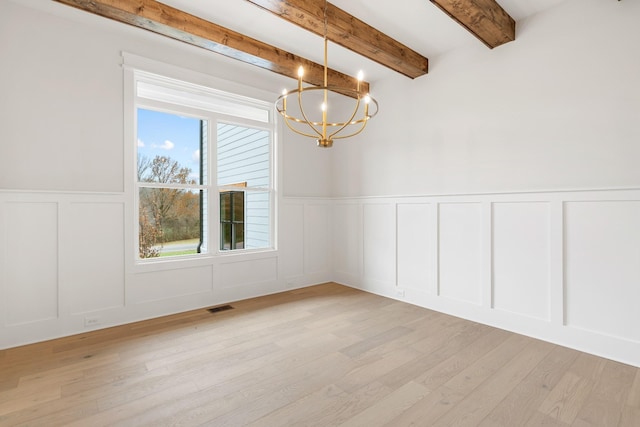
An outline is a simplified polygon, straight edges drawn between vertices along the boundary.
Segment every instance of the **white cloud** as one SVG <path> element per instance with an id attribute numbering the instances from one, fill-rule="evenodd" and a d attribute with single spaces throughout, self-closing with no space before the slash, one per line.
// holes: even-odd
<path id="1" fill-rule="evenodd" d="M 138 139 L 137 142 L 137 146 L 139 147 L 143 147 L 145 146 L 144 142 L 140 139 Z"/>
<path id="2" fill-rule="evenodd" d="M 200 158 L 200 150 L 195 150 L 192 155 L 192 160 L 195 162 L 199 162 Z"/>
<path id="3" fill-rule="evenodd" d="M 166 141 L 159 147 L 162 149 L 166 150 L 170 150 L 174 148 L 175 144 L 172 142 L 168 140 L 164 140 Z"/>

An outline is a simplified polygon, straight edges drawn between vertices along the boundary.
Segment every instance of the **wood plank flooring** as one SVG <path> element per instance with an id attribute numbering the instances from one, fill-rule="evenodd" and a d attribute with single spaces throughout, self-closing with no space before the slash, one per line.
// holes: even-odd
<path id="1" fill-rule="evenodd" d="M 31 345 L 0 351 L 0 426 L 262 426 L 267 427 L 288 426 L 573 426 L 577 427 L 640 426 L 640 369 L 331 283 L 231 304 L 235 309 L 212 314 L 204 309 Z"/>

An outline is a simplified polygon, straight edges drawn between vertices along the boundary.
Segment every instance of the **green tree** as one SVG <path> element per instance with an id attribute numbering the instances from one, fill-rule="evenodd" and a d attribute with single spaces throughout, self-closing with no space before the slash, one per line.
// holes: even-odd
<path id="1" fill-rule="evenodd" d="M 139 230 L 140 258 L 159 256 L 158 246 L 165 242 L 186 238 L 199 237 L 199 209 L 194 209 L 193 202 L 194 196 L 192 192 L 183 189 L 165 188 L 152 188 L 144 187 L 140 189 L 139 202 Z M 143 182 L 166 184 L 196 184 L 195 180 L 189 179 L 192 170 L 182 166 L 176 161 L 167 156 L 157 156 L 151 159 L 141 155 L 138 160 L 138 181 Z M 180 229 L 181 224 L 190 224 L 186 228 Z M 194 224 L 193 215 L 198 216 Z"/>
<path id="2" fill-rule="evenodd" d="M 139 258 L 145 258 L 160 257 L 160 250 L 162 246 L 161 241 L 161 230 L 155 225 L 155 221 L 150 221 L 146 209 L 141 209 L 139 213 Z"/>

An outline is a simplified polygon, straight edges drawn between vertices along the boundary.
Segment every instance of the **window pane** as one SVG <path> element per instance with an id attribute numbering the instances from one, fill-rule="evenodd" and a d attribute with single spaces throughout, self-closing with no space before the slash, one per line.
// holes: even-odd
<path id="1" fill-rule="evenodd" d="M 270 135 L 269 131 L 222 123 L 218 123 L 217 131 L 218 145 L 217 151 L 218 179 L 218 185 L 237 185 L 249 187 L 256 187 L 269 188 L 270 184 Z"/>
<path id="2" fill-rule="evenodd" d="M 139 258 L 146 258 L 183 255 L 198 253 L 198 249 L 202 250 L 204 242 L 201 242 L 201 211 L 202 202 L 206 199 L 206 192 L 199 190 L 190 190 L 159 188 L 143 188 L 139 189 Z"/>
<path id="3" fill-rule="evenodd" d="M 162 112 L 138 108 L 137 137 L 138 181 L 145 182 L 203 184 L 204 171 L 200 163 L 202 132 L 203 120 Z"/>
<path id="4" fill-rule="evenodd" d="M 221 223 L 220 231 L 221 237 L 221 247 L 220 245 L 221 250 L 232 250 L 232 223 Z"/>
<path id="5" fill-rule="evenodd" d="M 239 222 L 243 223 L 245 221 L 244 208 L 244 192 L 230 192 L 233 199 L 233 215 L 232 222 Z"/>
<path id="6" fill-rule="evenodd" d="M 270 132 L 264 130 L 224 123 L 217 123 L 217 160 L 218 186 L 234 187 L 245 187 L 249 191 L 231 191 L 232 196 L 232 220 L 234 225 L 231 244 L 232 249 L 267 248 L 271 246 L 270 202 L 269 191 L 254 191 L 262 188 L 269 189 L 271 184 L 270 167 Z"/>
<path id="7" fill-rule="evenodd" d="M 234 241 L 235 249 L 244 249 L 245 247 L 244 240 L 244 236 L 245 224 L 243 223 L 235 223 L 234 226 L 234 238 L 233 236 Z"/>
<path id="8" fill-rule="evenodd" d="M 220 218 L 221 222 L 226 222 L 231 221 L 231 192 L 224 192 L 220 194 Z"/>
<path id="9" fill-rule="evenodd" d="M 220 203 L 221 239 L 221 250 L 243 249 L 245 247 L 244 243 L 245 227 L 244 223 L 245 219 L 245 193 L 241 191 L 225 191 L 220 194 Z"/>
<path id="10" fill-rule="evenodd" d="M 245 207 L 245 248 L 267 248 L 271 246 L 270 233 L 270 192 L 245 192 L 246 200 Z"/>

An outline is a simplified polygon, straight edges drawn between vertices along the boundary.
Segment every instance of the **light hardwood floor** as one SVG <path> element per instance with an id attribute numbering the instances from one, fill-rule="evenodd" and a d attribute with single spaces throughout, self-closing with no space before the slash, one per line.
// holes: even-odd
<path id="1" fill-rule="evenodd" d="M 31 345 L 0 351 L 0 425 L 44 426 L 157 426 L 170 425 L 193 426 L 410 426 L 640 426 L 640 369 L 334 284 L 326 284 L 232 304 L 234 309 L 213 314 L 204 309 Z"/>

